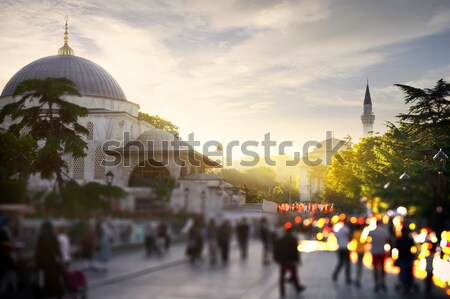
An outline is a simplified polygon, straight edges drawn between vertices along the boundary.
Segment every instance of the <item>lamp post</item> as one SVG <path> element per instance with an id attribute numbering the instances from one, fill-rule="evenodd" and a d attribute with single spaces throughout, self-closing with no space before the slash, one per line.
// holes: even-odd
<path id="1" fill-rule="evenodd" d="M 112 207 L 111 190 L 111 186 L 114 180 L 114 174 L 110 171 L 108 171 L 105 175 L 106 178 L 106 182 L 108 186 L 108 198 L 109 208 L 111 211 Z"/>
<path id="2" fill-rule="evenodd" d="M 188 212 L 189 204 L 189 195 L 190 191 L 188 187 L 185 187 L 184 190 L 184 208 L 186 213 Z"/>
<path id="3" fill-rule="evenodd" d="M 439 244 L 441 240 L 441 234 L 445 227 L 445 219 L 447 213 L 443 213 L 444 211 L 442 205 L 444 201 L 444 196 L 442 190 L 444 172 L 448 158 L 448 157 L 441 149 L 434 155 L 433 159 L 436 165 L 436 169 L 438 172 L 438 194 L 436 202 L 436 215 L 434 221 L 436 224 L 436 232 Z M 443 253 L 441 251 L 441 259 Z"/>
<path id="4" fill-rule="evenodd" d="M 207 192 L 203 191 L 201 193 L 201 213 L 204 217 L 205 215 L 205 207 L 206 193 Z"/>
<path id="5" fill-rule="evenodd" d="M 439 184 L 438 187 L 438 199 L 436 207 L 436 212 L 438 213 L 442 213 L 443 209 L 440 200 L 442 196 L 442 184 L 444 172 L 448 158 L 448 157 L 440 148 L 439 152 L 434 155 L 433 159 L 435 162 L 438 173 Z"/>

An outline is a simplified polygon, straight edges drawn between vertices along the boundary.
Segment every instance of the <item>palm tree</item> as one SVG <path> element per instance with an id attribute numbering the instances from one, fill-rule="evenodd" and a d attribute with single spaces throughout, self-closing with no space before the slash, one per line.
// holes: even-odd
<path id="1" fill-rule="evenodd" d="M 78 123 L 78 118 L 87 116 L 87 109 L 64 100 L 63 96 L 81 96 L 72 80 L 64 78 L 48 78 L 28 80 L 19 83 L 12 97 L 21 96 L 19 101 L 5 105 L 0 112 L 0 123 L 7 116 L 11 117 L 12 121 L 18 120 L 7 129 L 12 133 L 19 136 L 21 130 L 26 128 L 30 135 L 39 146 L 33 166 L 33 173 L 39 173 L 43 179 L 52 179 L 56 174 L 56 180 L 61 198 L 64 185 L 63 172 L 68 169 L 63 156 L 84 157 L 87 146 L 81 135 L 88 135 L 88 130 Z"/>

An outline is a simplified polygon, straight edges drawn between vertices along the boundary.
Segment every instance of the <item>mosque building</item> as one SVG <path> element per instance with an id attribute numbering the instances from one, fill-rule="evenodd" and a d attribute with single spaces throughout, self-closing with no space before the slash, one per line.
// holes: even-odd
<path id="1" fill-rule="evenodd" d="M 189 145 L 168 132 L 157 129 L 145 121 L 138 119 L 139 105 L 129 100 L 118 83 L 104 68 L 89 60 L 75 55 L 75 51 L 69 45 L 67 18 L 66 20 L 64 38 L 64 44 L 55 55 L 42 58 L 32 62 L 20 69 L 7 83 L 0 96 L 0 108 L 19 99 L 12 96 L 17 86 L 26 80 L 64 77 L 74 82 L 82 97 L 64 96 L 65 100 L 87 108 L 88 116 L 79 119 L 79 123 L 89 130 L 89 134 L 85 137 L 88 147 L 84 158 L 66 157 L 68 177 L 82 184 L 90 182 L 106 183 L 105 173 L 112 173 L 114 178 L 113 184 L 122 188 L 128 193 L 127 197 L 115 203 L 115 208 L 123 210 L 140 210 L 148 206 L 148 199 L 154 184 L 173 177 L 178 184 L 184 179 L 202 174 L 209 168 L 219 168 L 220 164 L 197 152 Z M 217 187 L 220 183 L 217 176 L 212 184 L 209 176 L 207 184 L 203 182 L 191 192 L 190 197 L 210 200 L 209 194 L 217 194 Z M 38 192 L 51 190 L 55 182 L 41 179 L 38 173 L 29 179 L 28 187 L 31 194 Z M 104 161 L 112 158 L 121 158 L 121 164 L 113 166 L 105 165 Z M 116 140 L 121 145 L 114 149 L 103 147 L 106 141 Z M 11 125 L 11 121 L 6 120 L 1 126 L 5 129 Z M 221 209 L 221 203 L 214 203 L 214 208 Z M 190 204 L 190 211 L 199 206 Z M 23 134 L 28 133 L 24 129 Z"/>

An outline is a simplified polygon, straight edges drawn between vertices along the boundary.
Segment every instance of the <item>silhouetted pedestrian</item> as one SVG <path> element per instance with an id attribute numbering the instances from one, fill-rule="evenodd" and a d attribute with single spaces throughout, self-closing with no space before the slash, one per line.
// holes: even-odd
<path id="1" fill-rule="evenodd" d="M 428 249 L 429 251 L 427 256 L 426 257 L 426 269 L 425 269 L 427 273 L 426 279 L 424 280 L 425 284 L 425 292 L 427 295 L 431 294 L 433 283 L 432 276 L 433 278 L 433 261 L 436 250 L 436 244 L 432 242 L 428 242 Z"/>
<path id="2" fill-rule="evenodd" d="M 189 228 L 187 236 L 186 253 L 189 257 L 191 263 L 193 264 L 197 261 L 196 260 L 200 258 L 200 256 L 202 245 L 202 238 L 201 236 L 199 224 L 195 221 L 194 221 L 193 225 Z"/>
<path id="3" fill-rule="evenodd" d="M 93 263 L 93 259 L 96 251 L 97 243 L 97 238 L 95 228 L 95 221 L 91 219 L 85 223 L 83 235 L 81 241 L 81 257 L 85 262 L 85 270 L 94 270 L 95 268 Z"/>
<path id="4" fill-rule="evenodd" d="M 414 241 L 409 234 L 410 233 L 409 228 L 405 226 L 401 231 L 401 237 L 397 239 L 396 246 L 399 253 L 397 262 L 400 269 L 400 281 L 402 285 L 402 289 L 403 293 L 409 293 L 413 287 L 413 264 L 415 256 L 411 251 L 415 245 Z"/>
<path id="5" fill-rule="evenodd" d="M 206 239 L 208 246 L 210 263 L 214 265 L 217 261 L 217 253 L 218 249 L 217 240 L 217 229 L 216 224 L 214 219 L 210 219 L 207 228 Z"/>
<path id="6" fill-rule="evenodd" d="M 298 246 L 298 242 L 297 238 L 292 235 L 292 228 L 287 228 L 284 235 L 275 242 L 274 249 L 274 257 L 276 262 L 280 264 L 279 288 L 281 297 L 285 297 L 285 290 L 286 274 L 290 273 L 289 281 L 293 283 L 296 290 L 298 294 L 306 288 L 300 284 L 297 273 L 297 266 L 301 264 L 301 257 L 300 253 L 297 248 Z"/>
<path id="7" fill-rule="evenodd" d="M 269 265 L 270 263 L 270 259 L 272 248 L 272 240 L 273 234 L 267 219 L 264 217 L 261 218 L 260 229 L 260 236 L 262 243 L 263 248 L 262 255 L 262 259 L 263 265 Z"/>
<path id="8" fill-rule="evenodd" d="M 365 240 L 363 240 L 362 235 L 363 230 L 364 226 L 362 224 L 358 224 L 354 232 L 353 233 L 353 239 L 355 239 L 356 243 L 356 248 L 355 250 L 358 258 L 357 259 L 357 264 L 356 279 L 355 283 L 356 287 L 360 288 L 361 284 L 361 280 L 363 267 L 363 260 L 365 252 Z"/>
<path id="9" fill-rule="evenodd" d="M 17 266 L 12 254 L 15 247 L 14 243 L 13 236 L 10 225 L 12 224 L 9 218 L 5 217 L 5 218 L 0 219 L 1 222 L 0 227 L 0 296 L 7 294 L 10 287 L 11 292 L 17 291 Z"/>
<path id="10" fill-rule="evenodd" d="M 385 253 L 385 246 L 389 241 L 390 235 L 387 229 L 383 225 L 382 221 L 378 219 L 377 223 L 377 227 L 373 230 L 369 232 L 369 237 L 370 235 L 372 245 L 371 249 L 372 259 L 374 278 L 374 291 L 377 292 L 381 289 L 386 291 L 385 278 L 385 266 L 384 266 L 386 254 Z"/>
<path id="11" fill-rule="evenodd" d="M 338 258 L 338 262 L 336 267 L 333 273 L 332 278 L 333 281 L 337 281 L 339 272 L 344 265 L 345 267 L 346 283 L 349 284 L 351 283 L 350 268 L 350 252 L 348 248 L 348 244 L 351 238 L 351 232 L 349 226 L 345 222 L 341 221 L 336 224 L 334 228 L 335 232 L 334 233 L 337 240 L 338 246 L 338 252 L 337 250 Z"/>
<path id="12" fill-rule="evenodd" d="M 47 221 L 44 221 L 41 226 L 35 251 L 34 257 L 40 280 L 39 278 L 40 283 L 36 291 L 36 296 L 40 298 L 49 297 L 62 298 L 64 294 L 64 286 L 65 273 L 62 258 L 58 241 L 54 228 L 51 222 Z"/>
<path id="13" fill-rule="evenodd" d="M 225 219 L 218 229 L 217 236 L 218 244 L 221 254 L 222 263 L 227 264 L 229 259 L 230 242 L 231 236 L 231 227 L 229 219 Z"/>
<path id="14" fill-rule="evenodd" d="M 151 220 L 149 220 L 144 224 L 145 242 L 146 254 L 147 256 L 151 256 L 154 252 L 160 255 L 160 251 L 157 245 L 156 237 L 157 239 L 156 229 L 153 224 Z"/>
<path id="15" fill-rule="evenodd" d="M 247 217 L 243 217 L 236 227 L 236 234 L 241 256 L 241 259 L 246 259 L 248 254 L 248 244 L 250 227 L 247 221 Z"/>

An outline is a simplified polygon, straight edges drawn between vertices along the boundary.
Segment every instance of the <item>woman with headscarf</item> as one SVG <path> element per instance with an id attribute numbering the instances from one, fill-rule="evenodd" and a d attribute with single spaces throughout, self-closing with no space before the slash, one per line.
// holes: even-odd
<path id="1" fill-rule="evenodd" d="M 48 221 L 44 221 L 41 226 L 35 251 L 35 256 L 34 256 L 36 265 L 40 278 L 40 284 L 36 295 L 41 298 L 46 297 L 62 298 L 64 294 L 64 278 L 65 274 L 58 240 L 52 223 Z"/>

